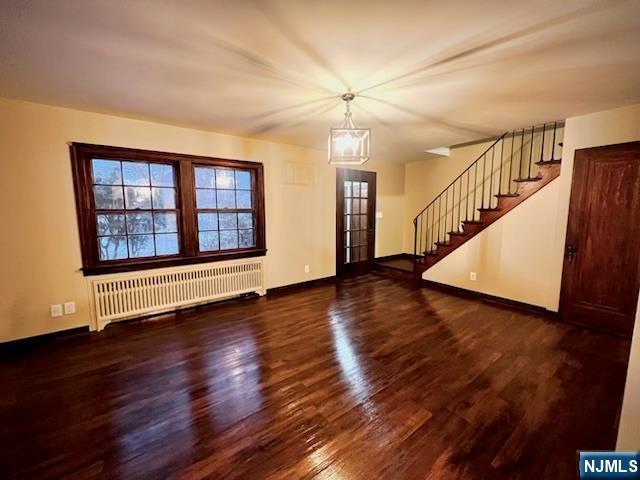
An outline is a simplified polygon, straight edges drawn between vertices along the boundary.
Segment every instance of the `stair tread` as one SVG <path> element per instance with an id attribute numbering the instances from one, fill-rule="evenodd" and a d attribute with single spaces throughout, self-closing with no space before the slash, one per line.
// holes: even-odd
<path id="1" fill-rule="evenodd" d="M 481 212 L 490 211 L 500 211 L 500 208 L 494 207 L 484 207 L 476 209 Z"/>
<path id="2" fill-rule="evenodd" d="M 517 193 L 499 193 L 501 194 L 496 194 L 495 197 L 500 198 L 506 198 L 517 197 L 521 196 Z"/>
<path id="3" fill-rule="evenodd" d="M 452 243 L 450 242 L 436 242 L 434 243 L 438 246 L 448 247 L 452 245 Z"/>
<path id="4" fill-rule="evenodd" d="M 468 235 L 468 232 L 455 231 L 451 231 L 447 233 L 450 235 L 459 236 L 464 236 Z"/>
<path id="5" fill-rule="evenodd" d="M 541 161 L 535 162 L 536 165 L 540 166 L 556 164 L 560 164 L 561 163 L 561 159 L 551 159 L 553 160 Z"/>
<path id="6" fill-rule="evenodd" d="M 484 222 L 476 220 L 464 220 L 463 223 L 471 225 L 482 225 Z"/>
<path id="7" fill-rule="evenodd" d="M 532 177 L 518 178 L 513 180 L 513 181 L 518 182 L 527 182 L 538 181 L 542 180 L 542 177 L 540 176 L 536 176 L 538 177 Z"/>

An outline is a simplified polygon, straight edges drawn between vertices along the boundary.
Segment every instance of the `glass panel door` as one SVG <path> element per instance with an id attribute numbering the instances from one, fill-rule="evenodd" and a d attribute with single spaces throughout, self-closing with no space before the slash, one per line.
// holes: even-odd
<path id="1" fill-rule="evenodd" d="M 338 234 L 343 237 L 337 240 L 338 256 L 338 273 L 349 273 L 353 270 L 360 271 L 367 271 L 366 266 L 373 260 L 374 254 L 375 179 L 375 173 L 341 169 L 338 172 L 338 182 L 337 189 L 338 195 L 337 206 L 342 213 L 342 220 L 338 219 Z"/>

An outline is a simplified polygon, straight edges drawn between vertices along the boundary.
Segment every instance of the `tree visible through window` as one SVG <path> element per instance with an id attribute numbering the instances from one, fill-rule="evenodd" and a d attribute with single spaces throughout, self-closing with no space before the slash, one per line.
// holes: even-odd
<path id="1" fill-rule="evenodd" d="M 265 254 L 262 164 L 211 158 L 80 144 L 71 145 L 83 254 L 83 265 L 85 273 L 97 273 L 126 270 Z"/>
<path id="2" fill-rule="evenodd" d="M 97 159 L 92 159 L 93 188 L 95 197 L 97 233 L 100 261 L 109 260 L 174 255 L 179 254 L 178 227 L 178 214 L 176 207 L 175 173 L 172 165 Z"/>

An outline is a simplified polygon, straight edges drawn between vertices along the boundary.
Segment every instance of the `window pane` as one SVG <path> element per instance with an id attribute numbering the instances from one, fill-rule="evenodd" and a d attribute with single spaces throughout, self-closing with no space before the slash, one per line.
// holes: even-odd
<path id="1" fill-rule="evenodd" d="M 139 185 L 146 186 L 150 185 L 149 172 L 149 166 L 147 163 L 133 162 L 122 162 L 122 170 L 124 182 L 125 185 Z"/>
<path id="2" fill-rule="evenodd" d="M 150 164 L 151 180 L 151 184 L 154 186 L 161 186 L 174 187 L 174 173 L 173 166 L 169 165 L 161 164 Z"/>
<path id="3" fill-rule="evenodd" d="M 360 228 L 359 215 L 352 215 L 351 218 L 351 230 L 356 230 Z"/>
<path id="4" fill-rule="evenodd" d="M 236 193 L 237 204 L 237 208 L 245 208 L 247 209 L 252 208 L 251 195 L 251 191 L 238 190 Z"/>
<path id="5" fill-rule="evenodd" d="M 176 205 L 175 198 L 175 190 L 172 188 L 152 188 L 153 209 L 174 209 Z"/>
<path id="6" fill-rule="evenodd" d="M 235 188 L 234 171 L 232 170 L 228 170 L 216 169 L 216 187 L 224 189 L 231 189 Z"/>
<path id="7" fill-rule="evenodd" d="M 367 225 L 367 215 L 360 215 L 360 224 L 359 228 L 365 230 L 368 228 Z"/>
<path id="8" fill-rule="evenodd" d="M 155 212 L 154 215 L 154 227 L 156 233 L 172 233 L 177 232 L 177 214 L 173 212 Z"/>
<path id="9" fill-rule="evenodd" d="M 201 188 L 215 188 L 215 172 L 213 168 L 199 167 L 195 167 L 195 175 L 196 187 Z"/>
<path id="10" fill-rule="evenodd" d="M 253 214 L 251 213 L 238 213 L 238 228 L 243 229 L 249 229 L 253 228 Z"/>
<path id="11" fill-rule="evenodd" d="M 98 237 L 99 255 L 99 260 L 106 260 L 123 259 L 128 257 L 127 243 L 126 236 L 109 236 L 107 237 Z"/>
<path id="12" fill-rule="evenodd" d="M 254 238 L 253 233 L 253 229 L 247 229 L 245 230 L 239 230 L 239 246 L 242 248 L 246 248 L 255 246 Z"/>
<path id="13" fill-rule="evenodd" d="M 366 198 L 368 197 L 368 182 L 362 182 L 361 185 L 361 189 L 360 196 Z"/>
<path id="14" fill-rule="evenodd" d="M 118 185 L 122 184 L 121 170 L 120 161 L 92 159 L 93 183 L 95 184 L 110 185 Z"/>
<path id="15" fill-rule="evenodd" d="M 359 213 L 360 211 L 360 207 L 359 209 L 360 204 L 360 200 L 356 199 L 352 199 L 351 201 L 350 199 L 351 205 L 351 212 L 354 213 Z"/>
<path id="16" fill-rule="evenodd" d="M 221 250 L 232 249 L 238 248 L 238 230 L 231 230 L 229 231 L 220 231 L 220 246 Z"/>
<path id="17" fill-rule="evenodd" d="M 224 230 L 235 229 L 237 228 L 237 213 L 219 213 L 219 226 L 220 230 Z"/>
<path id="18" fill-rule="evenodd" d="M 218 230 L 218 217 L 217 213 L 198 213 L 198 230 L 202 231 L 207 230 Z"/>
<path id="19" fill-rule="evenodd" d="M 125 216 L 122 214 L 97 214 L 97 232 L 99 236 L 108 235 L 110 236 L 115 235 L 121 235 L 125 234 Z"/>
<path id="20" fill-rule="evenodd" d="M 131 234 L 136 234 L 153 233 L 153 227 L 152 214 L 149 212 L 141 212 L 139 213 L 127 213 L 127 232 Z"/>
<path id="21" fill-rule="evenodd" d="M 249 171 L 236 170 L 235 174 L 236 178 L 236 189 L 243 189 L 247 190 L 251 189 L 251 175 Z"/>
<path id="22" fill-rule="evenodd" d="M 151 209 L 151 189 L 148 187 L 125 187 L 126 203 L 126 209 Z"/>
<path id="23" fill-rule="evenodd" d="M 353 182 L 352 195 L 354 197 L 359 197 L 360 195 L 360 182 Z"/>
<path id="24" fill-rule="evenodd" d="M 350 199 L 345 199 L 344 202 L 344 213 L 347 214 L 353 213 L 352 212 L 351 206 L 352 202 Z"/>
<path id="25" fill-rule="evenodd" d="M 236 208 L 235 197 L 233 190 L 217 190 L 217 204 L 219 209 L 227 208 L 232 209 Z"/>
<path id="26" fill-rule="evenodd" d="M 216 200 L 215 195 L 216 191 L 212 190 L 196 189 L 196 202 L 197 208 L 216 208 Z"/>
<path id="27" fill-rule="evenodd" d="M 217 231 L 209 231 L 205 232 L 199 232 L 199 251 L 206 251 L 219 250 L 219 237 Z"/>
<path id="28" fill-rule="evenodd" d="M 156 251 L 156 255 L 174 255 L 179 253 L 178 242 L 178 238 L 177 234 L 173 233 L 167 234 L 155 234 Z"/>
<path id="29" fill-rule="evenodd" d="M 361 199 L 363 200 L 360 200 L 360 212 L 363 213 L 367 213 L 368 204 L 366 203 L 369 202 L 365 199 Z"/>
<path id="30" fill-rule="evenodd" d="M 363 246 L 359 247 L 359 259 L 360 261 L 364 261 L 368 260 L 368 253 L 367 251 L 368 247 L 366 246 Z"/>
<path id="31" fill-rule="evenodd" d="M 344 197 L 351 197 L 352 195 L 352 182 L 350 181 L 344 181 Z"/>
<path id="32" fill-rule="evenodd" d="M 130 257 L 133 258 L 154 256 L 155 254 L 154 239 L 153 235 L 129 235 L 128 237 Z"/>
<path id="33" fill-rule="evenodd" d="M 124 209 L 124 200 L 122 187 L 110 186 L 95 186 L 94 188 L 96 209 L 100 210 L 117 209 Z"/>

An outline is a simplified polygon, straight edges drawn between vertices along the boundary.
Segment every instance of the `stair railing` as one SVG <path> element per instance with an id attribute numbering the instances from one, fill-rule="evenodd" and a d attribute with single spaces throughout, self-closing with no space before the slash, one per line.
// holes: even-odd
<path id="1" fill-rule="evenodd" d="M 422 256 L 434 253 L 437 245 L 446 245 L 451 235 L 463 233 L 465 224 L 478 222 L 480 212 L 495 210 L 500 196 L 514 196 L 514 183 L 531 180 L 537 178 L 537 165 L 560 160 L 564 127 L 564 122 L 556 121 L 503 133 L 488 148 L 425 207 L 414 217 L 414 257 L 418 262 Z"/>

